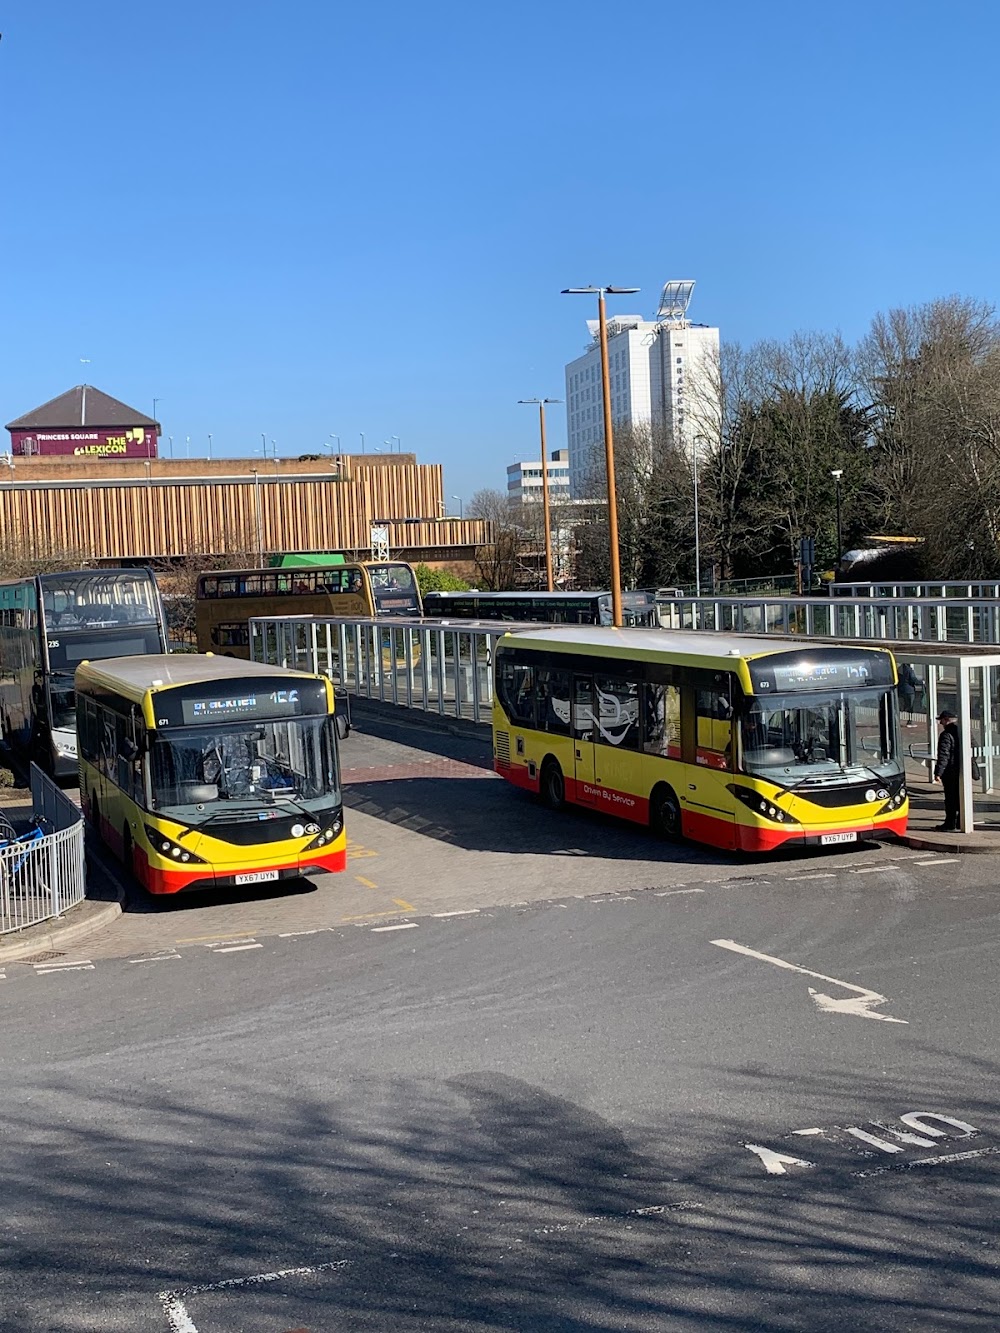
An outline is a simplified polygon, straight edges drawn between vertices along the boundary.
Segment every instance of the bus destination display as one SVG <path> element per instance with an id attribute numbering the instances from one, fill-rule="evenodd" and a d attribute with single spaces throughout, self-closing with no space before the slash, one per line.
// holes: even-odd
<path id="1" fill-rule="evenodd" d="M 161 725 L 207 726 L 245 721 L 278 720 L 302 716 L 315 716 L 326 712 L 326 695 L 323 685 L 307 682 L 299 686 L 272 689 L 260 688 L 231 693 L 193 696 L 186 692 L 166 691 L 158 696 L 155 706 Z"/>
<path id="2" fill-rule="evenodd" d="M 892 685 L 891 663 L 887 654 L 872 654 L 864 656 L 819 653 L 807 656 L 791 654 L 751 661 L 748 665 L 754 690 L 762 694 L 807 690 L 849 689 L 875 685 Z"/>

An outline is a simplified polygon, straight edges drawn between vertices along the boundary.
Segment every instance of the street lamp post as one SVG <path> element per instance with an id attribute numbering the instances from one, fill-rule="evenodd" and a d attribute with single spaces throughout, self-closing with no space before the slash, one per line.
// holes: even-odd
<path id="1" fill-rule="evenodd" d="M 264 568 L 262 511 L 261 502 L 260 481 L 258 472 L 255 467 L 252 472 L 254 480 L 255 493 L 256 522 L 259 563 L 258 568 Z"/>
<path id="2" fill-rule="evenodd" d="M 843 474 L 843 469 L 835 469 L 830 472 L 836 483 L 836 517 L 837 547 L 835 567 L 839 569 L 842 553 L 842 521 L 841 498 L 841 481 Z"/>
<path id="3" fill-rule="evenodd" d="M 396 448 L 397 453 L 401 453 L 401 441 L 399 435 L 391 435 L 390 439 L 396 442 L 397 450 Z"/>
<path id="4" fill-rule="evenodd" d="M 546 585 L 549 592 L 554 591 L 553 557 L 550 518 L 550 506 L 547 467 L 547 453 L 545 419 L 545 404 L 559 404 L 562 400 L 547 398 L 535 398 L 527 400 L 517 400 L 521 404 L 537 404 L 539 409 L 539 423 L 540 427 L 543 516 L 546 570 Z"/>
<path id="5" fill-rule="evenodd" d="M 173 437 L 169 435 L 168 439 L 169 445 L 169 449 L 170 457 L 173 458 Z"/>
<path id="6" fill-rule="evenodd" d="M 211 433 L 209 433 L 207 439 L 208 437 L 208 458 L 211 462 L 212 458 L 212 440 L 213 438 Z"/>
<path id="7" fill-rule="evenodd" d="M 457 500 L 460 506 L 460 520 L 464 518 L 464 502 L 461 496 L 456 495 L 452 495 L 451 498 Z"/>
<path id="8" fill-rule="evenodd" d="M 337 443 L 337 449 L 338 455 L 341 451 L 341 444 L 339 435 L 332 433 L 328 435 L 328 440 L 335 440 Z M 326 445 L 327 449 L 330 450 L 330 446 Z"/>
<path id="9" fill-rule="evenodd" d="M 365 452 L 365 436 L 363 432 L 359 432 L 361 441 L 361 451 L 363 455 Z"/>
<path id="10" fill-rule="evenodd" d="M 620 561 L 611 407 L 609 361 L 608 355 L 605 294 L 632 294 L 638 292 L 639 288 L 608 286 L 602 287 L 590 286 L 581 288 L 563 289 L 561 294 L 585 294 L 598 296 L 599 331 L 602 379 L 603 410 L 608 500 L 608 517 L 611 572 L 612 616 L 614 627 L 622 627 L 622 611 Z"/>

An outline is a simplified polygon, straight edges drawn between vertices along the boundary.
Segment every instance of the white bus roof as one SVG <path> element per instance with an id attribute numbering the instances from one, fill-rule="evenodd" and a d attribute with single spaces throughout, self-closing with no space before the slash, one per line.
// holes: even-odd
<path id="1" fill-rule="evenodd" d="M 140 692 L 154 687 L 158 689 L 208 682 L 238 679 L 283 676 L 316 679 L 311 674 L 247 660 L 240 660 L 224 656 L 177 653 L 142 655 L 82 662 L 90 678 L 106 686 Z"/>
<path id="2" fill-rule="evenodd" d="M 693 631 L 678 631 L 650 628 L 621 628 L 590 626 L 540 626 L 532 629 L 519 630 L 503 635 L 498 646 L 505 646 L 566 651 L 578 650 L 595 655 L 602 652 L 617 656 L 660 659 L 677 655 L 693 658 L 752 658 L 776 654 L 821 652 L 825 655 L 840 650 L 854 654 L 883 654 L 888 650 L 863 644 L 835 645 L 774 639 Z"/>

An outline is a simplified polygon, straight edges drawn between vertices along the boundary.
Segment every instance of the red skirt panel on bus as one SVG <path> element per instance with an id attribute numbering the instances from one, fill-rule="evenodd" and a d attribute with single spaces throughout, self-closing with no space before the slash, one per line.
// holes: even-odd
<path id="1" fill-rule="evenodd" d="M 137 879 L 153 894 L 170 894 L 180 892 L 197 883 L 202 888 L 208 888 L 216 877 L 209 867 L 204 866 L 181 869 L 167 869 L 152 866 L 144 848 L 136 846 L 133 852 L 133 871 Z M 310 855 L 306 858 L 290 860 L 278 865 L 270 864 L 265 867 L 270 871 L 290 871 L 303 874 L 325 872 L 343 872 L 346 867 L 346 847 L 342 846 L 322 854 Z M 219 879 L 231 879 L 232 875 L 220 874 Z"/>

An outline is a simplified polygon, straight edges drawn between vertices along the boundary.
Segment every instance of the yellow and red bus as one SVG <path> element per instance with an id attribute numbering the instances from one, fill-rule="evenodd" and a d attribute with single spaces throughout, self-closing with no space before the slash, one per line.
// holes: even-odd
<path id="1" fill-rule="evenodd" d="M 200 574 L 197 585 L 195 611 L 197 644 L 199 652 L 214 652 L 244 659 L 250 659 L 249 621 L 254 618 L 294 617 L 419 617 L 424 613 L 415 571 L 404 561 L 340 563 L 324 566 L 216 571 Z"/>
<path id="2" fill-rule="evenodd" d="M 768 852 L 787 845 L 834 845 L 905 832 L 908 803 L 899 730 L 895 663 L 890 652 L 865 646 L 799 646 L 719 635 L 577 626 L 511 632 L 498 643 L 494 663 L 493 761 L 498 774 L 558 809 L 566 802 L 626 817 L 672 839 L 684 837 L 729 850 Z"/>
<path id="3" fill-rule="evenodd" d="M 75 673 L 82 807 L 92 827 L 142 884 L 154 894 L 282 881 L 317 872 L 344 870 L 346 851 L 333 687 L 325 677 L 209 655 L 172 654 L 135 656 L 80 664 Z"/>

